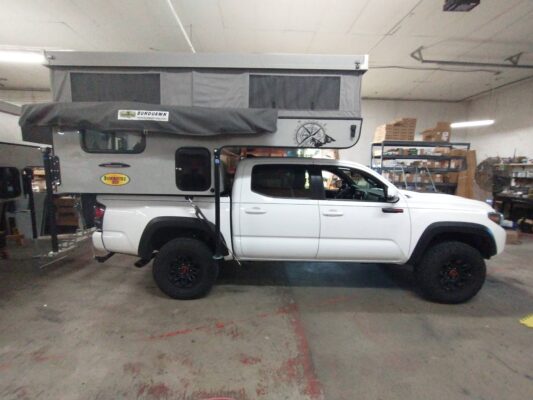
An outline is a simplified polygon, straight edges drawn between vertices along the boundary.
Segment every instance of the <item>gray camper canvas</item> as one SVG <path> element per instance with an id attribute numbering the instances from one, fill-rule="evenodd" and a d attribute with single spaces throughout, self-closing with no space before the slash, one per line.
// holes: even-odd
<path id="1" fill-rule="evenodd" d="M 366 56 L 255 55 L 237 56 L 220 55 L 96 53 L 53 52 L 47 54 L 51 74 L 54 103 L 25 106 L 20 121 L 24 140 L 53 144 L 54 153 L 59 159 L 61 183 L 57 190 L 63 193 L 173 194 L 213 195 L 213 150 L 225 147 L 262 147 L 348 148 L 357 143 L 361 132 L 360 97 L 360 83 L 367 64 Z M 183 184 L 187 175 L 199 174 L 207 169 L 204 185 L 194 187 Z"/>

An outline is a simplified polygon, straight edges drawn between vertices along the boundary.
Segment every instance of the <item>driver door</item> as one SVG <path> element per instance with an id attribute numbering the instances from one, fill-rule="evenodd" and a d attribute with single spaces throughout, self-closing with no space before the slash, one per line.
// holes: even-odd
<path id="1" fill-rule="evenodd" d="M 386 262 L 404 262 L 407 258 L 410 242 L 410 221 L 407 206 L 402 198 L 396 203 L 386 203 L 385 192 L 386 185 L 367 173 L 353 168 L 337 166 L 318 166 L 324 189 L 323 199 L 319 200 L 320 224 L 320 233 L 318 259 L 327 260 Z M 389 213 L 390 208 L 401 210 L 402 212 Z"/>

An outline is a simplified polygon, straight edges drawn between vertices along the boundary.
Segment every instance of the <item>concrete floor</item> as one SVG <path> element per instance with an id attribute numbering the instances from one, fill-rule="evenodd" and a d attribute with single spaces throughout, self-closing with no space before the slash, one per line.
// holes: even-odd
<path id="1" fill-rule="evenodd" d="M 533 399 L 533 330 L 521 325 L 518 320 L 533 311 L 533 241 L 507 247 L 506 253 L 490 261 L 488 281 L 478 297 L 468 304 L 451 306 L 428 303 L 416 294 L 408 268 L 369 265 L 260 263 L 240 272 L 226 266 L 214 291 L 206 299 L 184 302 L 168 299 L 159 292 L 152 281 L 150 265 L 142 269 L 132 268 L 133 257 L 116 256 L 103 265 L 93 261 L 89 242 L 69 257 L 41 271 L 27 257 L 28 251 L 14 250 L 11 261 L 0 261 L 0 399 L 236 399 L 403 399 Z"/>

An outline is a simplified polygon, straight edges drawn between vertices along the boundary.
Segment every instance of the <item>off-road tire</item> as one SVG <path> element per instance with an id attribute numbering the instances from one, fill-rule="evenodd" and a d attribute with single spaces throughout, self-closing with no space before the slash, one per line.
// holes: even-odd
<path id="1" fill-rule="evenodd" d="M 218 264 L 213 258 L 213 254 L 209 247 L 204 243 L 198 240 L 189 238 L 178 238 L 170 241 L 162 246 L 153 263 L 153 277 L 160 290 L 171 298 L 183 300 L 195 299 L 203 297 L 209 292 L 216 280 L 218 275 Z M 184 275 L 181 270 L 188 267 L 190 272 L 194 266 L 195 274 Z M 191 280 L 189 275 L 194 276 L 195 280 Z"/>
<path id="2" fill-rule="evenodd" d="M 471 246 L 461 242 L 449 241 L 435 244 L 426 251 L 421 260 L 415 267 L 414 271 L 417 284 L 426 298 L 439 303 L 456 304 L 466 302 L 475 296 L 483 285 L 486 275 L 486 268 L 484 259 L 478 250 Z"/>

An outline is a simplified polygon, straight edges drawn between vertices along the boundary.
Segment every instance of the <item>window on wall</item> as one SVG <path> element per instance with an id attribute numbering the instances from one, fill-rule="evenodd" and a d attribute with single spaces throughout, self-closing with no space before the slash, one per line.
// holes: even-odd
<path id="1" fill-rule="evenodd" d="M 85 130 L 80 131 L 82 147 L 86 152 L 93 153 L 100 153 L 135 154 L 143 152 L 146 146 L 146 137 L 143 132 L 133 131 L 104 132 L 95 130 Z"/>
<path id="2" fill-rule="evenodd" d="M 290 198 L 311 199 L 312 195 L 311 190 L 310 175 L 307 166 L 301 165 L 258 165 L 253 167 L 252 174 L 252 191 L 265 196 L 284 198 Z"/>
<path id="3" fill-rule="evenodd" d="M 184 191 L 207 191 L 211 186 L 211 156 L 209 151 L 204 148 L 181 148 L 176 151 L 175 161 L 176 163 L 176 184 L 179 190 Z"/>
<path id="4" fill-rule="evenodd" d="M 324 76 L 310 76 L 250 75 L 249 92 L 249 106 L 252 108 L 271 108 L 291 110 L 338 110 L 340 101 L 340 77 Z"/>
<path id="5" fill-rule="evenodd" d="M 122 73 L 92 73 L 70 72 L 71 90 L 72 102 L 85 101 L 133 101 L 157 104 L 161 104 L 160 91 L 160 75 L 152 73 L 138 74 L 132 73 L 128 74 Z"/>
<path id="6" fill-rule="evenodd" d="M 20 196 L 21 192 L 20 174 L 17 168 L 11 167 L 0 167 L 0 199 L 7 199 L 14 198 Z"/>

